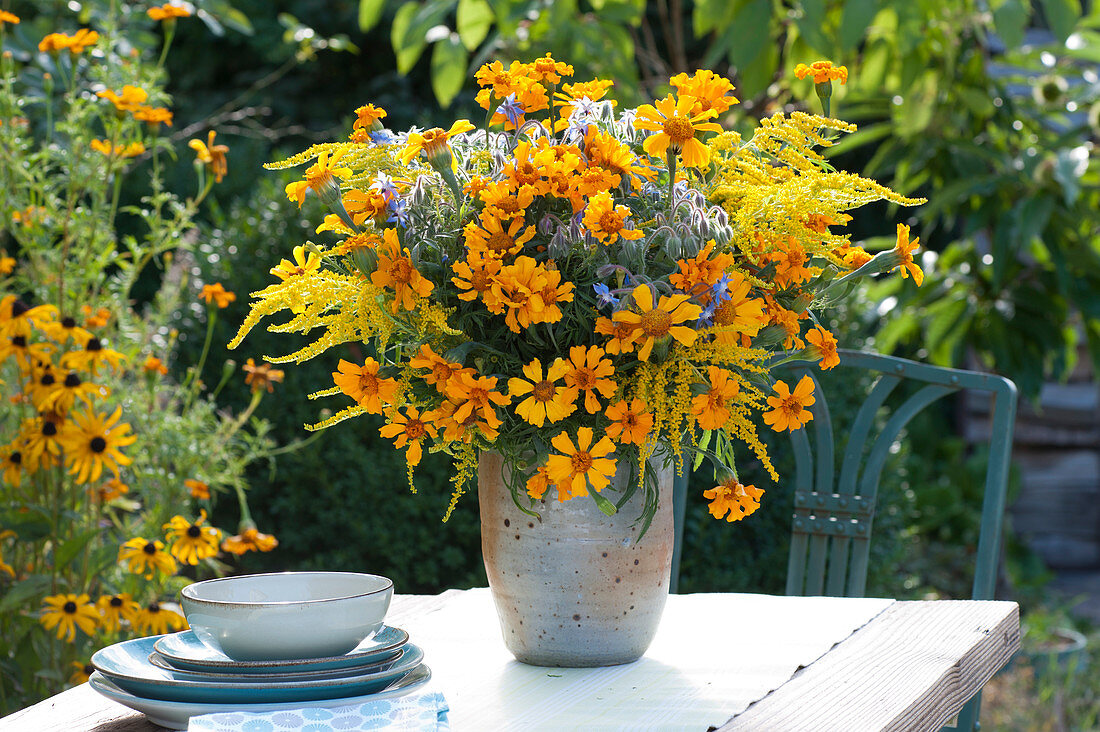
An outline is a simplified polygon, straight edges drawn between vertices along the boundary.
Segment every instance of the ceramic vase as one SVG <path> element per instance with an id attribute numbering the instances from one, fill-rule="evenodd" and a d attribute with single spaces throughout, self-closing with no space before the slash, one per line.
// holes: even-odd
<path id="1" fill-rule="evenodd" d="M 658 472 L 661 503 L 644 537 L 638 521 L 645 499 L 641 489 L 613 516 L 606 516 L 588 496 L 559 502 L 553 487 L 533 507 L 542 520 L 520 511 L 508 490 L 502 456 L 484 451 L 480 457 L 478 486 L 484 563 L 506 646 L 519 661 L 540 666 L 583 667 L 616 665 L 634 661 L 646 651 L 656 632 L 668 593 L 674 538 L 672 495 L 673 468 L 648 467 Z M 622 464 L 612 482 L 612 488 L 620 489 L 629 478 L 629 468 Z M 606 488 L 605 493 L 614 503 L 616 494 Z"/>

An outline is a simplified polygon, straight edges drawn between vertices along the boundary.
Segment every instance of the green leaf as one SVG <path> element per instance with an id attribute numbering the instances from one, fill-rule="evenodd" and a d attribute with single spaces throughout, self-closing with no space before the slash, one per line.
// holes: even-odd
<path id="1" fill-rule="evenodd" d="M 495 16 L 492 8 L 486 0 L 459 0 L 456 21 L 458 35 L 467 50 L 472 51 L 480 45 L 489 32 Z"/>
<path id="2" fill-rule="evenodd" d="M 772 7 L 770 0 L 748 0 L 739 4 L 730 21 L 729 26 L 712 48 L 704 62 L 704 66 L 713 67 L 724 54 L 739 71 L 756 61 L 766 49 L 772 45 L 771 31 Z"/>
<path id="3" fill-rule="evenodd" d="M 366 32 L 370 30 L 378 23 L 381 18 L 385 4 L 385 0 L 360 0 L 358 16 L 358 24 L 360 32 Z"/>
<path id="4" fill-rule="evenodd" d="M 1081 192 L 1080 180 L 1088 166 L 1088 153 L 1084 147 L 1069 149 L 1062 149 L 1057 152 L 1056 159 L 1052 172 L 1054 179 L 1061 185 L 1066 206 L 1073 206 Z"/>
<path id="5" fill-rule="evenodd" d="M 468 55 L 466 50 L 457 34 L 453 33 L 435 44 L 431 62 L 431 79 L 432 87 L 437 99 L 442 107 L 447 108 L 464 85 L 467 71 Z"/>
<path id="6" fill-rule="evenodd" d="M 1060 42 L 1064 42 L 1072 32 L 1078 20 L 1081 16 L 1081 8 L 1079 0 L 1041 0 L 1044 14 L 1050 28 Z"/>
<path id="7" fill-rule="evenodd" d="M 1016 48 L 1022 44 L 1025 30 L 1029 21 L 1030 11 L 1029 6 L 1022 0 L 1006 0 L 993 10 L 994 26 L 998 34 L 1008 48 Z"/>
<path id="8" fill-rule="evenodd" d="M 43 595 L 48 591 L 51 584 L 50 576 L 43 575 L 31 575 L 26 578 L 13 584 L 9 590 L 0 599 L 0 614 L 6 614 L 17 610 L 26 600 Z"/>
<path id="9" fill-rule="evenodd" d="M 831 45 L 824 31 L 826 11 L 824 0 L 802 0 L 802 16 L 797 23 L 800 34 L 809 46 L 820 53 L 829 54 Z"/>
<path id="10" fill-rule="evenodd" d="M 91 540 L 99 534 L 99 529 L 91 529 L 76 535 L 56 548 L 54 555 L 54 564 L 60 570 L 65 568 L 84 548 L 88 543 Z"/>
<path id="11" fill-rule="evenodd" d="M 700 0 L 695 3 L 692 16 L 694 34 L 698 39 L 713 30 L 722 31 L 729 28 L 737 8 L 737 4 L 728 0 Z"/>
<path id="12" fill-rule="evenodd" d="M 866 33 L 878 9 L 878 0 L 849 0 L 843 4 L 838 36 L 842 52 L 847 53 L 855 49 Z"/>
<path id="13" fill-rule="evenodd" d="M 412 23 L 420 8 L 419 4 L 414 0 L 410 0 L 398 9 L 391 27 L 391 43 L 396 56 L 398 73 L 405 75 L 411 70 L 426 46 L 422 36 L 419 43 L 406 43 Z"/>

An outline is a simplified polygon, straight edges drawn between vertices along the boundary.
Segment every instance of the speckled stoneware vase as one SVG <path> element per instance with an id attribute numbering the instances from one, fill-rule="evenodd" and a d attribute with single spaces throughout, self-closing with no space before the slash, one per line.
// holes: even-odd
<path id="1" fill-rule="evenodd" d="M 645 497 L 639 490 L 613 518 L 606 515 L 586 496 L 559 503 L 553 488 L 534 506 L 542 521 L 519 511 L 505 485 L 499 453 L 481 453 L 478 485 L 484 561 L 506 646 L 519 661 L 540 666 L 582 667 L 618 665 L 638 659 L 646 650 L 654 637 L 668 594 L 674 535 L 672 500 L 672 467 L 659 472 L 661 504 L 645 536 L 637 542 L 639 528 L 632 525 L 641 514 Z M 620 486 L 629 476 L 625 466 L 615 477 L 611 486 Z"/>

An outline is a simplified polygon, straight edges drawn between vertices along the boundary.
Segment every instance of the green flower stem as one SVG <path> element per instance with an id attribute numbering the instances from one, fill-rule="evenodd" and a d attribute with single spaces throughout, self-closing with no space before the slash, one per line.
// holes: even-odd
<path id="1" fill-rule="evenodd" d="M 168 52 L 173 40 L 176 28 L 176 22 L 175 18 L 169 18 L 163 22 L 165 36 L 162 51 L 156 65 L 157 69 L 162 69 L 166 60 Z"/>
<path id="2" fill-rule="evenodd" d="M 184 391 L 193 383 L 195 387 L 190 393 L 187 399 L 187 408 L 191 405 L 198 390 L 198 385 L 201 381 L 201 374 L 204 369 L 206 359 L 209 353 L 214 328 L 217 318 L 217 307 L 212 303 L 208 303 L 207 307 L 208 319 L 207 330 L 202 351 L 198 362 L 188 371 L 183 384 Z"/>

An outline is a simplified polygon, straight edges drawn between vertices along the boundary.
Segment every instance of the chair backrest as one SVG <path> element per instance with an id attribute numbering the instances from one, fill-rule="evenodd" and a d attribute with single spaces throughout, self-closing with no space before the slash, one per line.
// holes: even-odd
<path id="1" fill-rule="evenodd" d="M 872 372 L 876 379 L 844 436 L 843 455 L 837 475 L 835 456 L 837 442 L 826 399 L 815 376 L 816 364 L 794 363 L 777 367 L 775 374 L 792 373 L 795 382 L 807 373 L 814 381 L 816 402 L 811 408 L 814 418 L 802 429 L 791 433 L 795 460 L 794 509 L 786 594 L 861 597 L 865 593 L 871 533 L 880 479 L 890 451 L 903 428 L 922 410 L 948 395 L 967 389 L 987 393 L 992 397 L 990 438 L 980 532 L 972 592 L 973 599 L 994 599 L 1017 400 L 1015 385 L 1008 379 L 992 374 L 933 366 L 899 358 L 842 349 L 838 368 L 855 368 Z M 920 387 L 911 393 L 906 389 L 899 405 L 888 406 L 887 398 L 906 380 Z M 890 411 L 883 428 L 880 410 Z M 812 429 L 814 450 L 807 432 Z"/>

